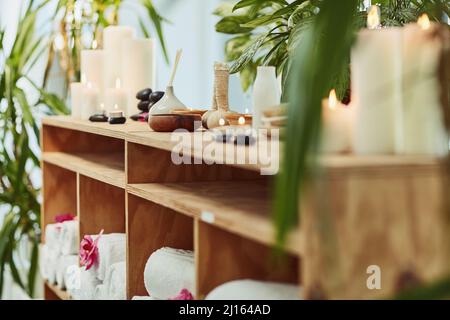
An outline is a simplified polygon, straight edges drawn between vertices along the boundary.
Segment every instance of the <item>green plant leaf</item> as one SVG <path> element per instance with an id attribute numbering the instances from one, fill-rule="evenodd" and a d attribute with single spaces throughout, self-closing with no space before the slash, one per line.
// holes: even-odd
<path id="1" fill-rule="evenodd" d="M 253 30 L 253 28 L 248 28 L 241 26 L 250 20 L 250 17 L 241 15 L 237 16 L 238 15 L 234 15 L 232 16 L 228 16 L 221 19 L 216 25 L 216 31 L 221 33 L 230 34 L 238 34 L 247 33 Z"/>
<path id="2" fill-rule="evenodd" d="M 255 39 L 253 41 L 244 51 L 242 55 L 231 65 L 230 69 L 230 73 L 235 73 L 241 71 L 253 58 L 258 50 L 265 40 L 267 36 L 267 34 L 262 34 L 264 35 L 261 35 Z"/>
<path id="3" fill-rule="evenodd" d="M 289 81 L 291 85 L 288 92 L 290 102 L 285 146 L 283 167 L 277 178 L 274 206 L 277 235 L 277 241 L 280 246 L 284 244 L 287 234 L 297 223 L 299 209 L 298 205 L 300 194 L 307 182 L 312 170 L 319 143 L 321 120 L 321 101 L 332 84 L 333 77 L 339 70 L 349 53 L 353 34 L 353 22 L 358 4 L 358 0 L 339 1 L 323 0 L 320 11 L 311 27 L 307 29 L 302 45 L 297 47 L 295 55 L 295 62 L 290 71 Z"/>

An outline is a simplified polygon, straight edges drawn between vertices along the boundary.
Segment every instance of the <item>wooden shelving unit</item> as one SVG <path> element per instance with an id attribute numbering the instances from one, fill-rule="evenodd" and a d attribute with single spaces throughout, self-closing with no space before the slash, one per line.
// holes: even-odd
<path id="1" fill-rule="evenodd" d="M 143 272 L 146 261 L 151 253 L 163 246 L 195 250 L 197 269 L 197 297 L 202 298 L 216 285 L 234 279 L 245 277 L 260 279 L 280 279 L 295 283 L 299 281 L 299 259 L 301 252 L 300 231 L 293 232 L 286 247 L 289 264 L 285 269 L 270 264 L 275 234 L 270 215 L 270 178 L 260 176 L 257 163 L 249 166 L 220 164 L 174 165 L 171 160 L 171 148 L 176 144 L 170 140 L 170 134 L 151 132 L 147 124 L 135 123 L 114 126 L 107 124 L 92 123 L 59 116 L 44 118 L 42 133 L 43 191 L 44 199 L 43 203 L 42 226 L 52 223 L 56 215 L 66 211 L 76 213 L 80 221 L 80 238 L 86 234 L 98 233 L 102 228 L 107 232 L 126 232 L 128 236 L 128 278 L 127 289 L 129 298 L 135 295 L 145 295 Z M 68 295 L 46 283 L 46 298 L 69 299 Z M 199 156 L 197 149 L 193 148 L 184 154 L 194 159 Z M 220 277 L 208 265 L 223 265 Z M 213 254 L 215 246 L 222 247 L 220 255 Z"/>
<path id="2" fill-rule="evenodd" d="M 44 118 L 42 133 L 43 190 L 42 225 L 51 224 L 58 213 L 75 212 L 80 220 L 80 236 L 97 233 L 103 228 L 106 233 L 122 232 L 127 234 L 127 298 L 137 295 L 146 295 L 143 276 L 145 264 L 151 253 L 164 246 L 195 250 L 197 291 L 195 297 L 202 300 L 214 287 L 228 281 L 244 278 L 280 281 L 315 286 L 321 264 L 316 261 L 317 239 L 311 224 L 319 202 L 326 199 L 343 214 L 364 208 L 365 204 L 360 202 L 376 187 L 379 196 L 391 203 L 396 200 L 394 196 L 384 196 L 381 186 L 385 177 L 409 182 L 417 175 L 421 177 L 440 176 L 441 162 L 429 157 L 404 157 L 384 156 L 376 157 L 326 156 L 321 159 L 328 195 L 313 195 L 304 205 L 305 226 L 291 233 L 284 249 L 286 253 L 281 264 L 274 258 L 275 232 L 270 212 L 273 177 L 260 175 L 261 163 L 245 164 L 233 164 L 222 143 L 216 147 L 224 152 L 209 156 L 204 154 L 198 144 L 183 150 L 183 155 L 191 159 L 216 160 L 223 156 L 231 162 L 223 164 L 173 164 L 170 150 L 180 142 L 172 141 L 170 134 L 153 132 L 143 123 L 128 123 L 124 125 L 97 124 L 59 116 Z M 46 299 L 67 299 L 69 295 L 46 283 Z M 240 146 L 238 150 L 247 156 L 258 146 L 244 147 Z M 195 134 L 185 133 L 186 139 L 195 139 Z M 408 201 L 413 195 L 408 195 L 400 200 Z M 386 188 L 386 192 L 403 191 Z"/>

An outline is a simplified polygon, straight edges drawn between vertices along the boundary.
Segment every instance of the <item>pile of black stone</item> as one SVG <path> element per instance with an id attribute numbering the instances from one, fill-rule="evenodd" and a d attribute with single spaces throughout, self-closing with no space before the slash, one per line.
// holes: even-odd
<path id="1" fill-rule="evenodd" d="M 148 121 L 148 115 L 150 110 L 164 95 L 164 91 L 155 91 L 153 92 L 151 88 L 146 88 L 139 91 L 136 95 L 136 97 L 139 101 L 137 107 L 141 112 L 130 117 L 133 121 L 141 121 L 145 122 Z"/>

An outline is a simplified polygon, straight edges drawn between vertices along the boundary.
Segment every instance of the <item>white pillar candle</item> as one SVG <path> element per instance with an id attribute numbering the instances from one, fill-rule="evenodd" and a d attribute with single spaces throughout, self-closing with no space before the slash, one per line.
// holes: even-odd
<path id="1" fill-rule="evenodd" d="M 82 82 L 87 83 L 91 83 L 92 86 L 97 88 L 101 91 L 105 90 L 104 89 L 104 80 L 105 58 L 105 54 L 103 50 L 81 50 L 81 66 Z"/>
<path id="2" fill-rule="evenodd" d="M 138 112 L 137 105 L 136 93 L 141 90 L 148 87 L 154 89 L 155 89 L 156 66 L 155 59 L 155 45 L 153 39 L 128 39 L 123 42 L 122 50 L 124 54 L 122 64 L 123 87 L 128 90 L 128 110 L 126 110 L 129 116 Z"/>
<path id="3" fill-rule="evenodd" d="M 328 99 L 324 99 L 322 103 L 323 112 L 322 141 L 321 148 L 324 153 L 338 153 L 351 151 L 351 134 L 352 116 L 350 108 L 339 101 L 337 99 L 335 90 L 332 90 Z"/>
<path id="4" fill-rule="evenodd" d="M 128 91 L 122 88 L 121 81 L 119 77 L 117 80 L 116 78 L 116 84 L 115 88 L 110 88 L 106 90 L 105 99 L 105 103 L 106 111 L 108 112 L 114 110 L 114 107 L 117 106 L 121 109 L 123 110 L 127 110 L 128 98 Z"/>
<path id="5" fill-rule="evenodd" d="M 353 138 L 353 149 L 356 154 L 387 154 L 394 153 L 401 146 L 402 136 L 402 128 L 401 108 L 402 104 L 401 93 L 401 28 L 382 28 L 380 29 L 367 29 L 360 31 L 356 44 L 352 50 L 351 64 L 352 104 L 355 108 L 355 124 Z M 380 20 L 372 16 L 379 13 L 375 7 L 369 14 L 368 22 L 370 28 L 377 28 Z"/>
<path id="6" fill-rule="evenodd" d="M 122 46 L 125 40 L 134 38 L 135 34 L 134 29 L 130 27 L 126 26 L 109 26 L 104 29 L 103 34 L 103 48 L 105 52 L 105 62 L 107 67 L 104 73 L 105 84 L 106 88 L 114 88 L 115 84 L 117 78 L 123 79 L 122 72 L 122 63 L 124 54 L 122 50 Z"/>
<path id="7" fill-rule="evenodd" d="M 442 102 L 440 101 L 441 89 L 438 77 L 440 62 L 444 48 L 444 42 L 438 34 L 440 26 L 436 23 L 431 23 L 425 14 L 417 23 L 407 25 L 404 29 L 403 54 L 403 94 L 404 134 L 404 153 L 409 154 L 425 154 L 442 156 L 448 153 L 448 136 L 445 128 L 442 109 Z M 444 28 L 443 32 L 449 32 Z"/>
<path id="8" fill-rule="evenodd" d="M 70 84 L 71 107 L 71 113 L 72 117 L 79 119 L 81 118 L 82 114 L 82 101 L 83 91 L 84 85 L 80 82 L 74 82 Z"/>
<path id="9" fill-rule="evenodd" d="M 89 82 L 85 85 L 87 86 L 83 88 L 82 93 L 82 110 L 81 115 L 83 120 L 87 120 L 94 114 L 99 111 L 101 102 L 100 101 L 100 92 L 98 88 L 94 86 Z"/>

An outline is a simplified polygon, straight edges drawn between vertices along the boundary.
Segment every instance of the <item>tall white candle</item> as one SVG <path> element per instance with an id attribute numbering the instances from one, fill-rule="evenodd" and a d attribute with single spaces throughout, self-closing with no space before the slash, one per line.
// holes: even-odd
<path id="1" fill-rule="evenodd" d="M 83 78 L 81 82 L 90 83 L 93 87 L 97 87 L 102 92 L 104 88 L 104 78 L 105 60 L 105 54 L 103 50 L 81 50 L 81 73 Z"/>
<path id="2" fill-rule="evenodd" d="M 83 120 L 87 120 L 100 109 L 100 90 L 96 87 L 91 84 L 93 83 L 88 82 L 86 86 L 86 87 L 83 88 L 82 93 L 82 110 L 81 115 Z"/>
<path id="3" fill-rule="evenodd" d="M 324 153 L 338 153 L 351 151 L 351 142 L 352 114 L 350 108 L 346 106 L 339 101 L 337 99 L 335 90 L 332 90 L 328 99 L 324 99 L 322 103 L 323 112 L 322 141 L 321 148 Z"/>
<path id="4" fill-rule="evenodd" d="M 123 54 L 122 61 L 122 73 L 123 85 L 128 91 L 128 115 L 134 114 L 138 112 L 137 105 L 138 101 L 135 96 L 138 91 L 148 87 L 154 89 L 155 89 L 156 68 L 155 57 L 155 45 L 153 39 L 128 39 L 123 42 L 122 50 Z"/>
<path id="5" fill-rule="evenodd" d="M 109 26 L 104 29 L 103 36 L 103 48 L 105 52 L 105 62 L 108 67 L 105 70 L 104 74 L 105 84 L 106 88 L 114 88 L 115 84 L 117 78 L 123 79 L 122 72 L 122 63 L 124 54 L 122 50 L 122 45 L 125 40 L 134 38 L 135 34 L 134 29 L 130 27 L 126 26 Z"/>
<path id="6" fill-rule="evenodd" d="M 372 16 L 379 13 L 376 8 L 371 10 L 368 20 L 370 29 L 363 30 L 359 33 L 357 42 L 352 51 L 351 64 L 352 104 L 355 108 L 355 126 L 353 132 L 353 149 L 356 154 L 388 154 L 396 152 L 401 146 L 402 136 L 402 121 L 401 108 L 402 104 L 401 87 L 401 28 L 385 28 L 377 29 L 380 20 Z"/>
<path id="7" fill-rule="evenodd" d="M 71 113 L 72 117 L 79 119 L 81 118 L 82 114 L 82 101 L 83 89 L 84 85 L 80 82 L 74 82 L 70 84 L 71 107 Z"/>
<path id="8" fill-rule="evenodd" d="M 404 139 L 404 153 L 409 154 L 425 154 L 442 156 L 448 153 L 448 138 L 443 119 L 442 104 L 440 100 L 441 89 L 438 77 L 438 71 L 444 44 L 441 37 L 437 36 L 439 25 L 435 23 L 431 23 L 425 14 L 417 23 L 407 25 L 404 29 L 403 54 L 403 89 Z"/>
<path id="9" fill-rule="evenodd" d="M 128 98 L 127 90 L 123 89 L 122 87 L 120 78 L 116 79 L 116 84 L 115 88 L 110 88 L 106 90 L 105 101 L 105 105 L 107 113 L 108 112 L 114 110 L 116 105 L 119 109 L 126 110 L 127 110 Z"/>

